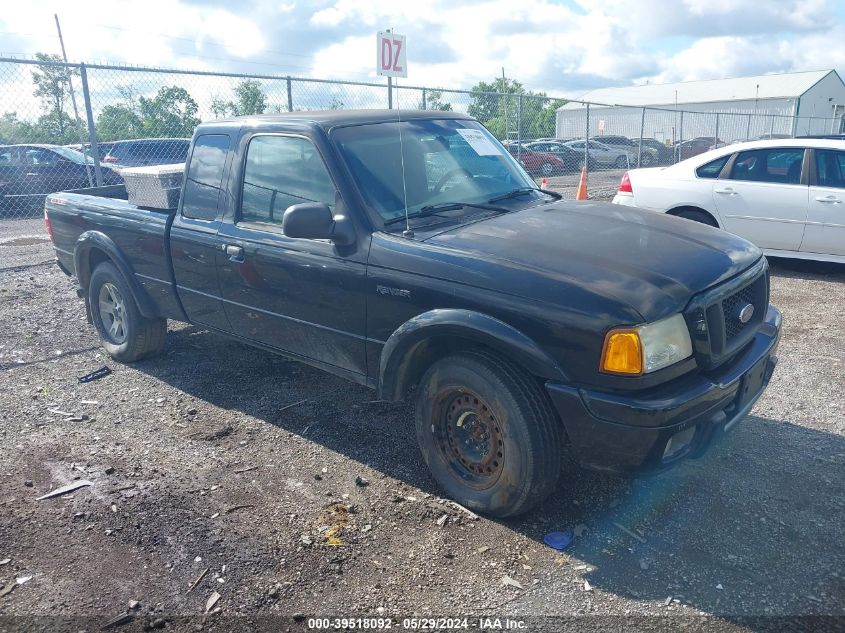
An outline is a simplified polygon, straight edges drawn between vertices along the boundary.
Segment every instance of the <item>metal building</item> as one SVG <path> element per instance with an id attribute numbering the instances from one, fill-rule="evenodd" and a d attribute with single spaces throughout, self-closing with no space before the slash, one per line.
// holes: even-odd
<path id="1" fill-rule="evenodd" d="M 641 136 L 669 142 L 700 137 L 716 137 L 728 142 L 773 134 L 795 135 L 845 133 L 845 85 L 836 70 L 820 70 L 723 79 L 596 89 L 578 98 L 589 103 L 589 134 L 598 138 L 604 134 L 623 135 L 633 138 Z M 587 125 L 587 106 L 583 103 L 570 102 L 558 109 L 556 116 L 556 137 L 561 138 L 579 138 L 584 136 Z"/>

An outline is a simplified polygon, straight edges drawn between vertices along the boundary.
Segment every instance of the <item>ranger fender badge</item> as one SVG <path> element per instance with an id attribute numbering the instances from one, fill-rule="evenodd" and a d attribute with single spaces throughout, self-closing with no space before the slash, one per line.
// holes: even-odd
<path id="1" fill-rule="evenodd" d="M 381 285 L 376 285 L 376 291 L 380 294 L 406 298 L 410 298 L 411 296 L 410 290 L 385 286 Z"/>

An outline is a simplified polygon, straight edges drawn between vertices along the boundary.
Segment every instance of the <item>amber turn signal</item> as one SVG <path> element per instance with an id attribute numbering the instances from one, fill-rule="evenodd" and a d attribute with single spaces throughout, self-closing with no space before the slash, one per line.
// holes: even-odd
<path id="1" fill-rule="evenodd" d="M 600 367 L 602 372 L 631 375 L 638 375 L 643 373 L 644 364 L 642 343 L 638 332 L 633 329 L 618 329 L 607 332 L 602 352 Z"/>

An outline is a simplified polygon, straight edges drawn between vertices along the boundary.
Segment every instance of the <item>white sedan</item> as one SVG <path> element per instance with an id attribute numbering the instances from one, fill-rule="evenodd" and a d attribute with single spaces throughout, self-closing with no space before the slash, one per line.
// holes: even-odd
<path id="1" fill-rule="evenodd" d="M 668 167 L 629 170 L 624 176 L 613 202 L 683 217 L 721 228 L 752 241 L 768 255 L 845 263 L 845 140 L 821 139 L 777 139 L 736 144 L 707 152 Z"/>

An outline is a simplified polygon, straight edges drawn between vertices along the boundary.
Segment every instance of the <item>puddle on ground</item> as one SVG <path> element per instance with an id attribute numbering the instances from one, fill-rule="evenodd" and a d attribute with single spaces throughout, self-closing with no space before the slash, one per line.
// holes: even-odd
<path id="1" fill-rule="evenodd" d="M 23 236 L 21 237 L 0 241 L 0 247 L 7 246 L 29 246 L 47 242 L 49 241 L 49 237 L 35 236 Z"/>

